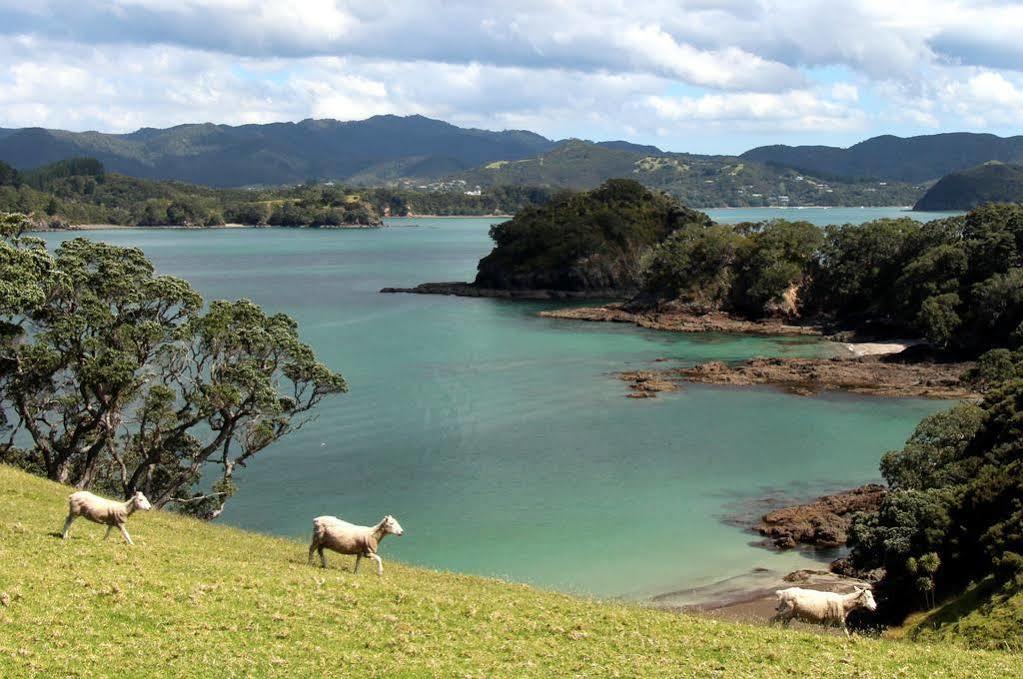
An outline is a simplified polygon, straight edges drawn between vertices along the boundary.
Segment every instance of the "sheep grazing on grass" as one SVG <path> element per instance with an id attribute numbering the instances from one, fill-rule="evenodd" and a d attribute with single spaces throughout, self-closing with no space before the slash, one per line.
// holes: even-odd
<path id="1" fill-rule="evenodd" d="M 770 622 L 781 622 L 787 627 L 794 618 L 806 622 L 842 627 L 848 637 L 849 632 L 846 626 L 846 618 L 851 611 L 861 607 L 871 611 L 876 610 L 877 606 L 871 591 L 857 586 L 852 593 L 844 594 L 792 587 L 774 592 L 778 599 L 777 613 Z"/>
<path id="2" fill-rule="evenodd" d="M 61 535 L 62 539 L 67 539 L 69 529 L 74 520 L 80 516 L 84 517 L 93 522 L 108 525 L 104 539 L 108 538 L 112 529 L 116 526 L 120 531 L 128 545 L 134 544 L 124 525 L 128 517 L 137 510 L 149 510 L 153 507 L 142 492 L 137 492 L 127 501 L 121 502 L 105 499 L 87 491 L 80 491 L 69 496 L 69 511 Z"/>
<path id="3" fill-rule="evenodd" d="M 333 516 L 321 516 L 313 520 L 314 530 L 310 547 L 308 561 L 312 565 L 314 551 L 319 553 L 322 568 L 328 567 L 323 550 L 328 549 L 343 554 L 356 555 L 355 570 L 356 574 L 362 557 L 374 559 L 377 563 L 377 575 L 383 575 L 382 562 L 376 551 L 383 537 L 390 534 L 401 536 L 404 530 L 392 516 L 387 515 L 376 526 L 362 526 L 351 524 Z"/>

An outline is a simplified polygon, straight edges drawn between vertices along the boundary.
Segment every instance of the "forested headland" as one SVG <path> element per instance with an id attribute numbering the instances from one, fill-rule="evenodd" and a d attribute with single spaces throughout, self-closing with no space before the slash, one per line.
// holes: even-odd
<path id="1" fill-rule="evenodd" d="M 509 214 L 531 204 L 547 202 L 557 192 L 551 189 L 530 187 L 499 187 L 471 195 L 463 191 L 418 191 L 394 188 L 356 188 L 326 183 L 312 183 L 294 186 L 220 189 L 171 181 L 144 180 L 107 172 L 102 164 L 90 158 L 75 158 L 21 172 L 0 162 L 0 211 L 28 214 L 37 227 L 59 228 L 81 224 L 105 224 L 129 226 L 176 226 L 203 227 L 236 224 L 259 226 L 367 227 L 381 225 L 383 216 Z"/>

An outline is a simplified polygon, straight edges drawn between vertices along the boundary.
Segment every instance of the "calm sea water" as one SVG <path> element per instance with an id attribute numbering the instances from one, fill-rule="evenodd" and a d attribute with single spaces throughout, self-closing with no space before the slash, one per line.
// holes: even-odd
<path id="1" fill-rule="evenodd" d="M 282 230 L 134 230 L 89 232 L 86 236 L 142 248 L 163 272 L 188 278 L 207 298 L 251 298 L 268 309 L 290 313 L 322 360 L 348 377 L 352 392 L 323 403 L 315 422 L 268 450 L 238 476 L 240 488 L 221 521 L 260 531 L 306 539 L 312 517 L 331 513 L 365 524 L 394 513 L 407 533 L 383 543 L 383 556 L 437 568 L 498 576 L 557 589 L 606 596 L 639 597 L 709 583 L 759 567 L 780 571 L 806 565 L 805 556 L 774 554 L 748 546 L 750 536 L 719 521 L 730 505 L 774 491 L 802 494 L 876 479 L 879 455 L 901 443 L 923 416 L 947 405 L 933 401 L 877 399 L 838 395 L 802 399 L 773 391 L 692 386 L 654 400 L 628 400 L 615 371 L 650 366 L 658 357 L 684 361 L 830 353 L 830 345 L 802 340 L 658 333 L 626 326 L 541 319 L 535 313 L 550 304 L 377 293 L 383 285 L 408 286 L 425 281 L 471 279 L 477 259 L 490 249 L 487 219 L 417 219 L 392 222 L 417 227 L 359 231 Z M 763 218 L 764 210 L 711 211 L 720 220 Z M 820 211 L 833 215 L 851 212 L 864 220 L 897 210 Z M 54 244 L 70 235 L 48 235 Z"/>

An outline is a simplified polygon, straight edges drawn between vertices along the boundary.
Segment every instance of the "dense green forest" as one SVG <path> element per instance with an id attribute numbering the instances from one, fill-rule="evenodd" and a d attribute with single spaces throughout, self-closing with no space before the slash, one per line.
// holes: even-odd
<path id="1" fill-rule="evenodd" d="M 232 223 L 266 226 L 379 226 L 381 216 L 415 214 L 451 215 L 509 213 L 529 204 L 547 202 L 555 192 L 550 189 L 527 187 L 500 187 L 472 196 L 463 191 L 431 192 L 385 188 L 359 189 L 328 184 L 305 184 L 300 186 L 257 189 L 218 189 L 176 182 L 143 180 L 106 172 L 102 164 L 93 159 L 80 158 L 61 161 L 32 170 L 20 172 L 0 162 L 0 210 L 30 214 L 37 224 L 56 226 L 83 224 L 211 226 Z"/>
<path id="2" fill-rule="evenodd" d="M 490 233 L 495 243 L 495 249 L 479 263 L 475 285 L 485 288 L 512 289 L 610 290 L 630 290 L 638 288 L 640 280 L 640 253 L 663 239 L 671 232 L 687 223 L 710 224 L 707 215 L 683 207 L 675 200 L 663 194 L 649 191 L 635 181 L 618 179 L 607 181 L 599 188 L 587 193 L 563 192 L 545 205 L 525 207 L 510 220 L 492 227 Z"/>
<path id="3" fill-rule="evenodd" d="M 973 618 L 972 632 L 965 637 L 972 644 L 992 648 L 1023 648 L 1023 385 L 1023 356 L 1000 348 L 984 356 L 979 371 L 989 390 L 981 405 L 965 404 L 924 419 L 902 449 L 885 454 L 880 469 L 890 488 L 878 512 L 856 516 L 849 536 L 852 566 L 863 573 L 883 568 L 883 577 L 875 590 L 882 604 L 879 610 L 884 622 L 900 622 L 911 610 L 926 610 L 951 599 L 951 603 L 916 626 L 915 634 L 937 631 L 956 636 L 955 627 L 961 618 Z"/>
<path id="4" fill-rule="evenodd" d="M 647 292 L 657 300 L 671 300 L 755 317 L 773 313 L 817 320 L 837 328 L 857 330 L 867 334 L 897 336 L 906 334 L 926 337 L 936 348 L 972 356 L 991 348 L 1018 346 L 1023 340 L 1023 205 L 989 205 L 962 216 L 922 223 L 908 218 L 877 220 L 857 225 L 817 227 L 804 222 L 774 221 L 733 226 L 686 225 L 657 246 L 648 261 L 644 282 Z"/>

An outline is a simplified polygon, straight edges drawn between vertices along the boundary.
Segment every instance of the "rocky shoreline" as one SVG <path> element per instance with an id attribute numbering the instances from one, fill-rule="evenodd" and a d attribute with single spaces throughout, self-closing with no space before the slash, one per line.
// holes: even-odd
<path id="1" fill-rule="evenodd" d="M 610 304 L 603 306 L 539 311 L 541 317 L 597 322 L 629 323 L 649 329 L 687 333 L 713 332 L 768 335 L 799 336 L 821 336 L 823 331 L 817 326 L 790 324 L 777 319 L 769 319 L 753 321 L 718 312 L 703 313 L 699 314 L 677 309 L 667 309 L 637 312 L 626 309 L 623 304 Z"/>
<path id="2" fill-rule="evenodd" d="M 621 297 L 621 290 L 585 290 L 579 291 L 547 289 L 502 289 L 481 287 L 465 282 L 436 282 L 420 284 L 414 287 L 386 287 L 380 290 L 381 293 L 396 293 L 442 295 L 485 298 L 546 300 L 601 299 Z"/>
<path id="3" fill-rule="evenodd" d="M 721 518 L 725 523 L 739 527 L 761 537 L 755 544 L 764 548 L 782 551 L 798 547 L 806 548 L 816 554 L 814 558 L 840 556 L 839 549 L 845 546 L 853 513 L 878 511 L 887 492 L 884 486 L 871 483 L 853 489 L 834 492 L 807 502 L 794 503 L 786 491 L 780 490 L 766 497 L 731 506 L 735 512 Z M 824 591 L 846 593 L 857 587 L 872 587 L 881 573 L 855 573 L 844 558 L 833 560 L 829 569 L 801 569 L 785 574 L 761 568 L 706 585 L 657 595 L 650 599 L 651 606 L 677 612 L 695 613 L 716 619 L 764 623 L 772 617 L 777 603 L 774 590 L 796 586 Z"/>
<path id="4" fill-rule="evenodd" d="M 817 358 L 754 358 L 738 364 L 728 364 L 716 361 L 678 368 L 622 372 L 617 376 L 629 385 L 630 391 L 627 396 L 631 398 L 651 398 L 662 392 L 678 391 L 684 383 L 695 383 L 734 386 L 774 386 L 796 395 L 809 396 L 825 391 L 839 391 L 881 397 L 917 397 L 941 399 L 979 399 L 978 394 L 962 382 L 961 375 L 973 365 L 968 362 L 945 363 L 896 361 L 884 356 Z"/>
<path id="5" fill-rule="evenodd" d="M 920 397 L 942 399 L 971 399 L 980 396 L 961 382 L 961 375 L 973 364 L 968 362 L 952 363 L 894 361 L 883 356 L 867 356 L 856 358 L 839 357 L 824 359 L 792 358 L 755 358 L 736 365 L 730 365 L 720 362 L 711 362 L 673 371 L 675 376 L 687 382 L 741 386 L 774 385 L 796 395 L 814 395 L 824 391 L 838 391 L 883 397 Z"/>
<path id="6" fill-rule="evenodd" d="M 853 513 L 866 511 L 877 512 L 887 493 L 886 487 L 876 484 L 867 484 L 858 488 L 822 496 L 809 503 L 784 507 L 767 512 L 753 528 L 758 533 L 765 538 L 763 544 L 781 550 L 790 549 L 801 545 L 827 549 L 841 547 L 847 543 L 847 535 Z"/>
<path id="7" fill-rule="evenodd" d="M 832 592 L 847 593 L 858 587 L 873 587 L 869 581 L 820 569 L 801 569 L 783 575 L 759 567 L 748 574 L 731 578 L 705 586 L 669 592 L 652 597 L 648 602 L 652 607 L 679 613 L 696 614 L 715 619 L 766 624 L 776 612 L 777 600 L 774 593 L 777 589 L 795 586 Z"/>

